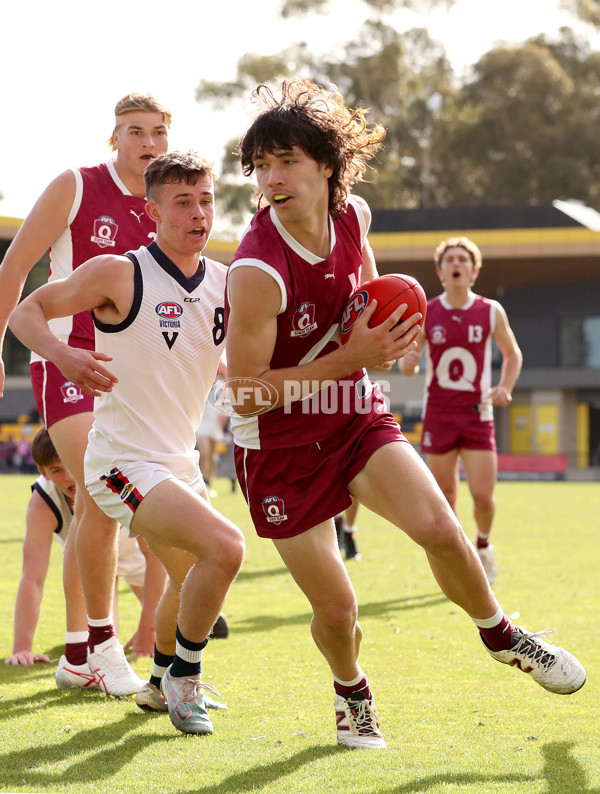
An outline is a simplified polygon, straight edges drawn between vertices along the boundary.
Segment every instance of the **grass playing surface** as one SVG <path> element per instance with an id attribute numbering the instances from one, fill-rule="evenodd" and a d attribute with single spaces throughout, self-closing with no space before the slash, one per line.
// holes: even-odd
<path id="1" fill-rule="evenodd" d="M 210 642 L 204 654 L 203 678 L 217 687 L 230 710 L 211 714 L 216 731 L 212 737 L 186 737 L 176 732 L 166 715 L 150 715 L 137 709 L 132 698 L 119 700 L 96 693 L 56 690 L 53 664 L 22 668 L 0 665 L 0 792 L 31 792 L 179 794 L 237 792 L 374 792 L 383 793 L 436 792 L 536 794 L 581 794 L 600 791 L 599 694 L 600 648 L 597 532 L 600 513 L 600 488 L 594 483 L 499 483 L 494 542 L 501 570 L 494 590 L 507 613 L 521 612 L 517 622 L 531 630 L 557 627 L 549 641 L 570 648 L 586 666 L 589 680 L 581 691 L 569 697 L 548 694 L 522 673 L 494 662 L 483 650 L 471 620 L 440 594 L 420 549 L 389 524 L 363 509 L 359 513 L 358 544 L 364 560 L 347 564 L 358 594 L 360 620 L 364 633 L 360 662 L 370 677 L 387 751 L 347 751 L 336 746 L 332 686 L 328 668 L 310 639 L 310 609 L 269 542 L 255 537 L 242 496 L 231 492 L 229 481 L 220 479 L 214 505 L 242 527 L 247 539 L 246 561 L 225 605 L 231 636 Z M 11 654 L 13 601 L 20 575 L 24 513 L 32 477 L 4 476 L 0 478 L 2 573 L 0 580 L 2 658 Z M 57 658 L 63 649 L 64 627 L 60 547 L 55 543 L 34 648 Z M 120 592 L 121 640 L 130 639 L 139 615 L 138 603 L 124 584 Z M 459 505 L 468 535 L 474 537 L 469 496 L 462 484 Z M 150 659 L 132 664 L 142 679 L 150 675 Z"/>

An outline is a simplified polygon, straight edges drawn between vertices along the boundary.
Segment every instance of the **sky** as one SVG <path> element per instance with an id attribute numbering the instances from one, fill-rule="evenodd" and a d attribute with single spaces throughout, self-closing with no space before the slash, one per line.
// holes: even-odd
<path id="1" fill-rule="evenodd" d="M 23 218 L 47 184 L 67 167 L 95 164 L 111 157 L 105 142 L 112 132 L 115 102 L 130 91 L 152 92 L 173 114 L 170 148 L 194 149 L 219 164 L 225 143 L 242 133 L 249 119 L 241 102 L 230 112 L 217 113 L 195 101 L 195 91 L 200 80 L 230 80 L 235 77 L 237 60 L 247 52 L 274 54 L 295 42 L 306 41 L 314 53 L 325 53 L 354 38 L 369 12 L 362 0 L 331 0 L 329 15 L 313 15 L 305 19 L 282 20 L 277 17 L 278 0 L 227 0 L 215 3 L 181 0 L 134 2 L 127 0 L 111 5 L 74 0 L 35 1 L 27 3 L 9 2 L 2 9 L 3 40 L 0 49 L 0 106 L 3 110 L 0 156 L 0 216 Z M 451 10 L 420 15 L 404 11 L 384 19 L 401 30 L 424 25 L 445 47 L 456 73 L 460 75 L 498 40 L 518 42 L 541 32 L 555 33 L 562 24 L 580 29 L 572 16 L 559 9 L 560 0 L 459 0 Z"/>

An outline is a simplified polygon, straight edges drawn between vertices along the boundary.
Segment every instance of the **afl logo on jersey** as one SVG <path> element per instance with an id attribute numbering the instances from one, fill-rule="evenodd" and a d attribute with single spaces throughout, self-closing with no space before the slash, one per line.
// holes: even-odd
<path id="1" fill-rule="evenodd" d="M 170 302 L 162 302 L 155 307 L 155 310 L 161 319 L 175 319 L 181 316 L 183 312 L 182 307 L 178 303 Z"/>
<path id="2" fill-rule="evenodd" d="M 113 218 L 109 216 L 103 215 L 94 221 L 94 225 L 93 234 L 90 239 L 101 247 L 114 246 L 118 230 L 118 226 Z"/>
<path id="3" fill-rule="evenodd" d="M 303 301 L 296 309 L 293 316 L 292 323 L 293 328 L 291 332 L 291 337 L 303 337 L 309 334 L 318 327 L 315 321 L 315 306 L 307 301 Z"/>
<path id="4" fill-rule="evenodd" d="M 366 290 L 360 290 L 353 295 L 346 305 L 342 315 L 340 332 L 342 335 L 350 332 L 367 305 L 369 296 Z"/>
<path id="5" fill-rule="evenodd" d="M 155 307 L 155 311 L 160 318 L 159 323 L 159 328 L 181 328 L 181 323 L 179 320 L 183 312 L 183 308 L 178 303 L 172 302 L 162 302 Z M 167 341 L 170 349 L 175 340 L 174 338 L 171 342 Z"/>

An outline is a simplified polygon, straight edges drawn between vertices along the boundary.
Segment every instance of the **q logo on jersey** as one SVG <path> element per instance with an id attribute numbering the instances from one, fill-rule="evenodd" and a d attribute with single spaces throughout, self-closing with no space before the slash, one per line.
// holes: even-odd
<path id="1" fill-rule="evenodd" d="M 307 301 L 303 301 L 295 310 L 292 321 L 293 329 L 291 332 L 291 337 L 303 337 L 307 335 L 317 328 L 317 324 L 315 321 L 315 306 Z"/>
<path id="2" fill-rule="evenodd" d="M 113 218 L 109 216 L 103 215 L 94 221 L 93 234 L 90 240 L 103 248 L 109 246 L 114 247 L 118 230 L 118 226 Z"/>
<path id="3" fill-rule="evenodd" d="M 271 496 L 263 499 L 262 504 L 263 510 L 265 514 L 267 522 L 278 524 L 288 519 L 287 515 L 285 514 L 284 501 L 280 498 L 276 496 Z"/>
<path id="4" fill-rule="evenodd" d="M 431 344 L 440 345 L 446 343 L 446 328 L 442 325 L 437 325 L 432 328 L 430 340 Z"/>
<path id="5" fill-rule="evenodd" d="M 353 295 L 349 300 L 342 315 L 340 332 L 343 334 L 349 333 L 360 316 L 366 307 L 368 303 L 369 296 L 367 290 L 360 290 Z"/>

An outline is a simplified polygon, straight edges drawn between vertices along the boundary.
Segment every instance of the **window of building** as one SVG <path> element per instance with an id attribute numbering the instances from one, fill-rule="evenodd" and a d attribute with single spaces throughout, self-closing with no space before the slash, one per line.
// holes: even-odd
<path id="1" fill-rule="evenodd" d="M 560 366 L 565 367 L 588 368 L 600 368 L 600 317 L 584 317 L 582 318 L 566 318 L 561 320 L 560 327 Z"/>

